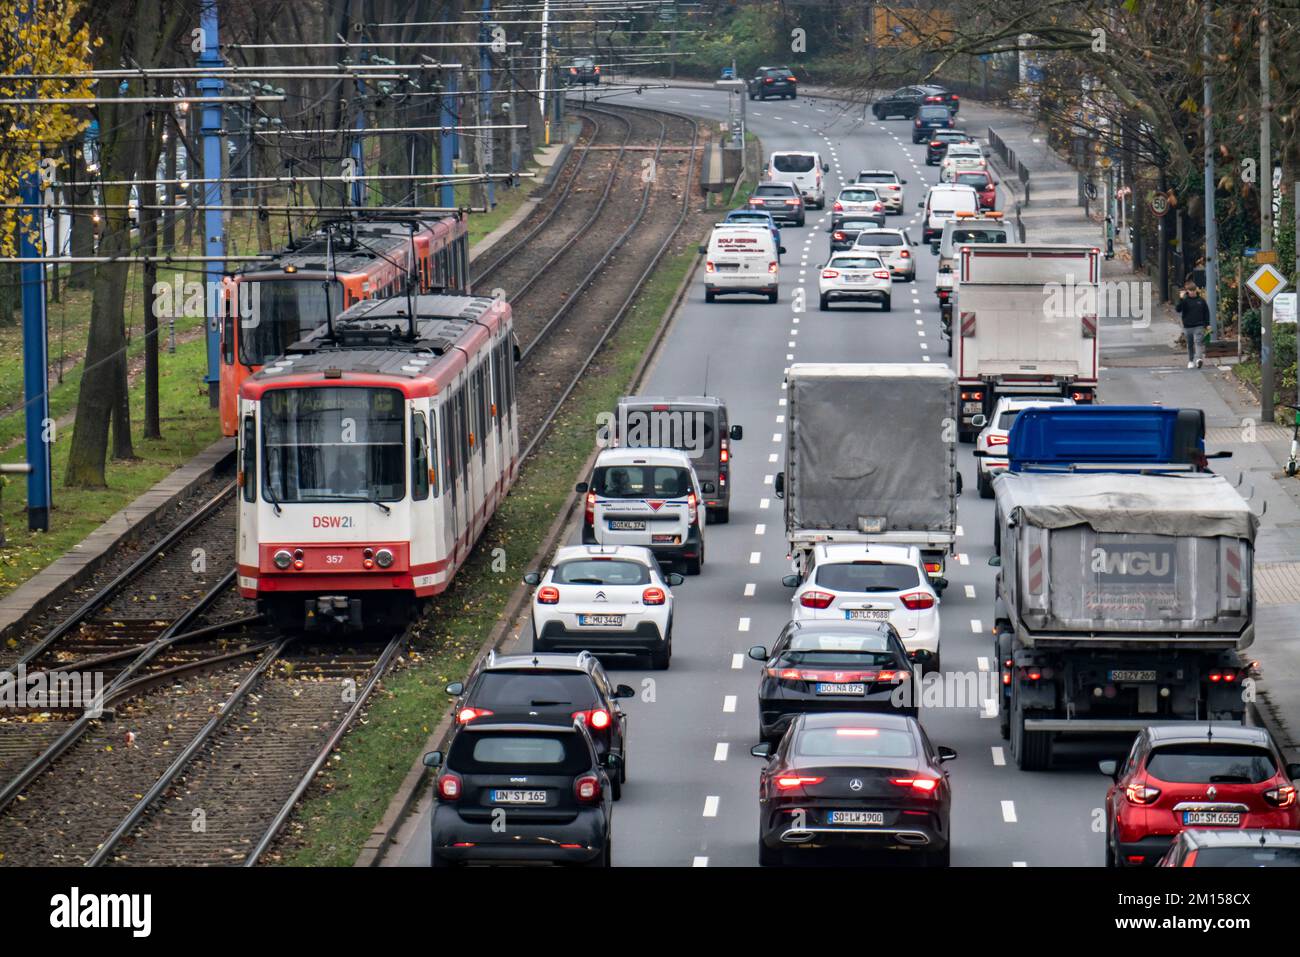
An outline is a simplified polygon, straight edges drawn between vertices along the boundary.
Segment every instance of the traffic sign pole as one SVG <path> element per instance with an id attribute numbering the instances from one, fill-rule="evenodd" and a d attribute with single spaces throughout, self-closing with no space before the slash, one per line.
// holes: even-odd
<path id="1" fill-rule="evenodd" d="M 1267 253 L 1272 250 L 1273 228 L 1272 203 L 1272 181 L 1270 57 L 1271 26 L 1268 0 L 1264 0 L 1259 26 L 1260 59 L 1259 64 L 1260 86 L 1260 168 L 1258 181 L 1260 198 L 1260 250 Z M 1272 307 L 1268 300 L 1261 304 L 1260 316 L 1261 344 L 1261 420 L 1266 423 L 1274 420 L 1274 384 Z"/>

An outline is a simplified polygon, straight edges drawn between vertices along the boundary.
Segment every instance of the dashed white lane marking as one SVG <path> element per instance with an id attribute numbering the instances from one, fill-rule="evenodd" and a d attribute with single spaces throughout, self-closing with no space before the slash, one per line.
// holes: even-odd
<path id="1" fill-rule="evenodd" d="M 978 619 L 970 619 L 970 625 L 972 633 L 978 634 L 982 632 L 982 622 Z"/>
<path id="2" fill-rule="evenodd" d="M 1004 749 L 1000 746 L 991 746 L 992 763 L 996 766 L 1006 766 L 1006 759 Z"/>
<path id="3" fill-rule="evenodd" d="M 745 656 L 740 653 L 733 653 L 731 665 L 733 670 L 740 670 L 743 668 Z"/>
<path id="4" fill-rule="evenodd" d="M 923 324 L 923 320 L 921 319 L 916 319 L 915 321 L 917 325 L 921 325 Z"/>
<path id="5" fill-rule="evenodd" d="M 762 523 L 758 523 L 755 527 L 755 535 L 764 535 L 766 530 L 766 525 Z"/>
<path id="6" fill-rule="evenodd" d="M 779 457 L 778 453 L 771 453 L 768 460 L 769 464 L 774 464 L 779 461 Z"/>
<path id="7" fill-rule="evenodd" d="M 931 361 L 931 357 L 928 355 L 923 355 L 922 357 L 923 361 L 927 361 L 925 362 Z"/>
<path id="8" fill-rule="evenodd" d="M 761 552 L 752 552 L 750 555 L 750 564 L 759 564 L 761 560 Z"/>
<path id="9" fill-rule="evenodd" d="M 924 342 L 919 343 L 921 350 L 928 350 L 928 344 Z"/>
<path id="10" fill-rule="evenodd" d="M 959 563 L 964 566 L 969 565 L 969 556 L 965 553 L 959 553 L 957 556 Z"/>
<path id="11" fill-rule="evenodd" d="M 759 509 L 768 509 L 770 506 L 770 499 L 766 498 L 760 498 Z"/>
<path id="12" fill-rule="evenodd" d="M 979 672 L 985 673 L 989 672 L 990 668 L 989 659 L 985 656 L 977 657 L 977 666 Z"/>
<path id="13" fill-rule="evenodd" d="M 751 619 L 747 617 L 740 617 L 738 623 L 738 631 L 743 633 L 750 630 Z M 987 670 L 986 667 L 980 670 Z"/>
<path id="14" fill-rule="evenodd" d="M 965 590 L 965 596 L 972 599 L 976 597 L 975 590 L 975 586 L 968 584 L 964 586 Z"/>
<path id="15" fill-rule="evenodd" d="M 1013 867 L 1028 867 L 1027 862 L 1023 861 L 1013 861 L 1012 864 Z"/>
<path id="16" fill-rule="evenodd" d="M 779 398 L 778 403 L 779 407 L 785 407 L 787 403 L 786 398 Z"/>
<path id="17" fill-rule="evenodd" d="M 1017 819 L 1014 801 L 1008 800 L 1002 800 L 1001 805 L 1002 815 L 1005 823 L 1016 823 Z"/>
<path id="18" fill-rule="evenodd" d="M 775 443 L 780 443 L 782 440 L 782 433 L 773 433 L 772 440 Z"/>
<path id="19" fill-rule="evenodd" d="M 918 336 L 922 337 L 926 337 L 926 333 L 923 329 L 918 329 L 917 332 Z"/>
<path id="20" fill-rule="evenodd" d="M 784 424 L 785 416 L 782 414 L 776 416 L 776 424 Z"/>
<path id="21" fill-rule="evenodd" d="M 724 697 L 723 710 L 724 713 L 735 713 L 737 701 L 737 696 L 733 695 L 728 695 Z"/>
<path id="22" fill-rule="evenodd" d="M 718 742 L 715 747 L 714 758 L 715 762 L 724 762 L 728 759 L 729 744 L 726 742 Z"/>
<path id="23" fill-rule="evenodd" d="M 964 536 L 964 529 L 962 525 L 958 524 L 956 528 L 955 532 L 958 537 Z"/>
<path id="24" fill-rule="evenodd" d="M 789 352 L 786 356 L 786 360 L 789 361 L 793 361 L 794 358 L 794 354 L 790 353 Z"/>
<path id="25" fill-rule="evenodd" d="M 919 315 L 922 313 L 922 309 L 916 308 L 918 309 L 914 309 L 914 314 Z"/>
<path id="26" fill-rule="evenodd" d="M 754 596 L 756 589 L 756 583 L 746 583 L 744 590 L 744 596 L 749 597 Z"/>
<path id="27" fill-rule="evenodd" d="M 773 485 L 774 476 L 769 474 L 764 476 L 764 485 Z"/>
<path id="28" fill-rule="evenodd" d="M 704 817 L 712 818 L 717 816 L 719 801 L 719 797 L 715 795 L 708 795 L 706 799 L 703 812 Z"/>
<path id="29" fill-rule="evenodd" d="M 693 858 L 692 865 L 694 867 L 708 867 L 709 863 L 709 858 L 706 856 L 697 856 Z"/>

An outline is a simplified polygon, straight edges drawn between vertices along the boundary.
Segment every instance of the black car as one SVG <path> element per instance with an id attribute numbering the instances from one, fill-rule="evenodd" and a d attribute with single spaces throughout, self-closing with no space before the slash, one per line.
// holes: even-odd
<path id="1" fill-rule="evenodd" d="M 830 236 L 830 253 L 846 251 L 853 247 L 857 236 L 862 230 L 877 229 L 879 225 L 875 217 L 866 217 L 856 218 L 851 215 L 842 220 L 838 228 L 831 229 Z"/>
<path id="2" fill-rule="evenodd" d="M 490 655 L 465 681 L 448 684 L 447 693 L 457 697 L 454 710 L 456 726 L 465 727 L 489 717 L 499 720 L 506 717 L 580 722 L 588 729 L 600 758 L 614 754 L 620 761 L 618 773 L 612 776 L 613 799 L 619 800 L 625 776 L 627 718 L 617 701 L 636 695 L 633 687 L 613 684 L 599 661 L 586 651 L 575 654 Z"/>
<path id="3" fill-rule="evenodd" d="M 932 133 L 938 130 L 952 128 L 955 122 L 952 113 L 943 105 L 922 105 L 913 121 L 912 141 L 914 144 L 923 142 L 930 138 Z"/>
<path id="4" fill-rule="evenodd" d="M 760 67 L 747 83 L 749 100 L 765 100 L 773 96 L 793 99 L 797 98 L 797 78 L 787 67 Z"/>
<path id="5" fill-rule="evenodd" d="M 759 862 L 762 867 L 783 864 L 787 851 L 829 848 L 862 851 L 895 851 L 917 856 L 926 865 L 945 867 L 949 865 L 951 789 L 943 763 L 958 756 L 951 748 L 933 746 L 915 717 L 889 714 L 828 713 L 798 715 L 777 747 L 765 742 L 750 749 L 753 755 L 768 759 L 759 781 Z"/>
<path id="6" fill-rule="evenodd" d="M 824 712 L 879 712 L 916 715 L 917 704 L 909 682 L 913 680 L 911 662 L 899 636 L 888 622 L 795 620 L 787 623 L 770 651 L 759 644 L 748 649 L 749 658 L 765 663 L 758 691 L 760 739 L 773 742 L 779 739 L 796 714 Z"/>
<path id="7" fill-rule="evenodd" d="M 1158 867 L 1300 867 L 1300 832 L 1280 829 L 1190 828 L 1180 832 L 1175 838 L 1170 848 L 1158 863 Z"/>
<path id="8" fill-rule="evenodd" d="M 600 85 L 600 67 L 592 57 L 578 57 L 571 62 L 567 69 L 566 75 L 568 85 Z"/>
<path id="9" fill-rule="evenodd" d="M 894 116 L 899 116 L 910 119 L 915 117 L 922 105 L 943 105 L 955 114 L 959 101 L 957 96 L 941 87 L 930 85 L 914 85 L 902 87 L 878 99 L 872 106 L 872 113 L 878 121 Z"/>
<path id="10" fill-rule="evenodd" d="M 926 156 L 926 165 L 939 165 L 946 155 L 948 146 L 954 143 L 971 143 L 975 142 L 971 136 L 963 131 L 952 129 L 935 130 L 927 143 Z"/>
<path id="11" fill-rule="evenodd" d="M 801 194 L 796 186 L 790 183 L 765 182 L 757 185 L 747 202 L 749 208 L 768 211 L 777 222 L 789 222 L 801 227 L 805 225 L 806 218 L 805 205 Z"/>
<path id="12" fill-rule="evenodd" d="M 431 866 L 447 866 L 474 861 L 542 862 L 603 867 L 611 866 L 611 777 L 619 768 L 617 755 L 600 760 L 591 736 L 580 722 L 554 723 L 533 719 L 520 721 L 484 721 L 464 726 L 455 734 L 446 755 L 437 750 L 424 755 L 424 766 L 439 770 L 435 788 L 436 801 L 431 820 Z"/>

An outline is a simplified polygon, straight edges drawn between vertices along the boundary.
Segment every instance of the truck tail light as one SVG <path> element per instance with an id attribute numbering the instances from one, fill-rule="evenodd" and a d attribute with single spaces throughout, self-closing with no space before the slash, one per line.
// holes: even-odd
<path id="1" fill-rule="evenodd" d="M 927 574 L 936 575 L 940 574 L 942 570 L 942 564 L 939 562 L 925 562 L 924 567 Z"/>
<path id="2" fill-rule="evenodd" d="M 775 260 L 769 263 L 768 270 L 769 274 L 777 274 L 778 270 L 778 264 Z"/>
<path id="3" fill-rule="evenodd" d="M 712 261 L 706 261 L 706 273 L 711 273 L 715 272 L 715 263 Z"/>
<path id="4" fill-rule="evenodd" d="M 720 462 L 725 463 L 729 462 L 730 455 L 729 454 L 729 448 L 726 440 L 724 439 L 721 444 L 720 453 Z"/>
<path id="5" fill-rule="evenodd" d="M 541 604 L 558 604 L 559 600 L 559 592 L 557 588 L 548 585 L 539 589 L 537 593 L 537 601 Z"/>
<path id="6" fill-rule="evenodd" d="M 900 596 L 900 600 L 907 609 L 912 610 L 921 610 L 931 608 L 935 605 L 935 598 L 931 593 L 918 591 Z"/>
<path id="7" fill-rule="evenodd" d="M 803 607 L 815 609 L 824 609 L 828 607 L 834 599 L 834 595 L 829 593 L 817 591 L 809 591 L 804 593 L 800 597 L 800 603 Z"/>

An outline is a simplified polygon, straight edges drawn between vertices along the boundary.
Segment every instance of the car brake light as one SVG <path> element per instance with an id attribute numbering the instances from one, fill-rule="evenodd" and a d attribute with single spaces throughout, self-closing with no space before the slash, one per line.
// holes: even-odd
<path id="1" fill-rule="evenodd" d="M 792 206 L 797 206 L 801 204 L 802 200 L 799 198 L 791 198 L 785 200 L 785 204 Z"/>
<path id="2" fill-rule="evenodd" d="M 764 83 L 766 84 L 770 84 L 774 83 L 774 79 L 770 77 L 766 78 L 765 77 Z"/>
<path id="3" fill-rule="evenodd" d="M 987 440 L 989 446 L 1004 446 L 1008 444 L 1008 436 L 1000 434 L 990 434 Z"/>
<path id="4" fill-rule="evenodd" d="M 644 589 L 642 597 L 642 602 L 646 605 L 663 605 L 666 600 L 665 592 L 656 586 Z"/>
<path id="5" fill-rule="evenodd" d="M 833 204 L 832 211 L 843 211 L 843 205 L 841 201 L 837 200 Z"/>
<path id="6" fill-rule="evenodd" d="M 929 146 L 933 148 L 937 148 L 942 146 L 942 141 L 935 140 L 930 142 Z"/>
<path id="7" fill-rule="evenodd" d="M 557 604 L 559 601 L 559 593 L 557 588 L 547 585 L 538 590 L 536 598 L 537 602 L 541 604 Z"/>
<path id="8" fill-rule="evenodd" d="M 897 786 L 908 787 L 921 792 L 928 794 L 936 791 L 939 783 L 937 779 L 929 777 L 923 777 L 899 778 L 891 778 L 890 783 Z"/>
<path id="9" fill-rule="evenodd" d="M 585 501 L 585 523 L 589 525 L 594 525 L 594 511 L 596 500 L 596 496 L 594 492 L 588 492 Z"/>
<path id="10" fill-rule="evenodd" d="M 873 272 L 873 277 L 880 279 L 889 279 L 891 274 L 888 270 L 877 270 Z"/>
<path id="11" fill-rule="evenodd" d="M 844 232 L 840 231 L 835 231 L 833 234 L 833 239 L 837 241 L 841 241 L 845 240 L 846 236 Z"/>
<path id="12" fill-rule="evenodd" d="M 876 202 L 873 207 L 873 211 L 877 211 L 878 212 L 883 210 L 883 203 L 879 202 Z"/>
<path id="13" fill-rule="evenodd" d="M 467 724 L 480 717 L 492 715 L 494 712 L 490 710 L 470 707 L 465 707 L 458 712 L 456 718 L 459 724 Z"/>
<path id="14" fill-rule="evenodd" d="M 688 520 L 690 524 L 695 524 L 697 520 L 697 511 L 698 501 L 694 491 L 690 491 L 687 496 L 688 512 Z"/>
<path id="15" fill-rule="evenodd" d="M 720 462 L 725 463 L 729 462 L 729 449 L 724 439 L 720 451 Z"/>
<path id="16" fill-rule="evenodd" d="M 778 263 L 774 261 L 769 263 L 768 270 L 769 274 L 777 274 L 778 270 Z"/>
<path id="17" fill-rule="evenodd" d="M 1263 796 L 1267 802 L 1279 808 L 1288 808 L 1296 803 L 1296 787 L 1289 785 L 1282 785 L 1265 791 Z"/>
<path id="18" fill-rule="evenodd" d="M 919 117 L 914 120 L 914 125 L 920 128 L 921 124 L 921 120 Z"/>
<path id="19" fill-rule="evenodd" d="M 931 593 L 918 591 L 900 596 L 900 600 L 907 609 L 914 610 L 918 610 L 932 608 L 935 604 L 935 598 Z"/>
<path id="20" fill-rule="evenodd" d="M 900 257 L 905 259 L 910 258 L 910 252 L 905 249 L 899 252 Z"/>
<path id="21" fill-rule="evenodd" d="M 786 81 L 793 83 L 797 82 L 797 78 L 794 76 L 788 76 Z"/>
<path id="22" fill-rule="evenodd" d="M 592 709 L 573 712 L 571 717 L 575 721 L 581 721 L 587 726 L 596 730 L 603 730 L 609 727 L 611 723 L 611 715 L 604 709 Z"/>
<path id="23" fill-rule="evenodd" d="M 824 609 L 828 607 L 834 599 L 834 595 L 830 593 L 815 591 L 809 591 L 804 593 L 800 597 L 800 604 L 805 607 L 816 609 Z"/>
<path id="24" fill-rule="evenodd" d="M 445 772 L 438 778 L 437 787 L 439 798 L 445 801 L 457 801 L 461 795 L 462 789 L 462 780 L 460 776 L 452 772 Z"/>
<path id="25" fill-rule="evenodd" d="M 575 781 L 574 786 L 575 797 L 580 803 L 589 804 L 594 804 L 599 802 L 601 795 L 601 789 L 598 777 L 592 773 L 578 777 Z"/>
<path id="26" fill-rule="evenodd" d="M 821 275 L 823 279 L 833 279 L 839 277 L 839 271 L 831 269 L 827 269 L 822 271 Z"/>
<path id="27" fill-rule="evenodd" d="M 715 265 L 713 261 L 706 261 L 706 272 L 711 273 L 715 272 Z"/>
<path id="28" fill-rule="evenodd" d="M 1153 788 L 1141 783 L 1134 783 L 1126 786 L 1125 793 L 1129 802 L 1138 805 L 1151 805 L 1158 799 L 1161 793 L 1159 789 Z"/>
<path id="29" fill-rule="evenodd" d="M 790 791 L 801 788 L 807 785 L 821 784 L 825 779 L 820 776 L 808 776 L 792 773 L 779 775 L 775 779 L 775 785 L 779 791 Z"/>

